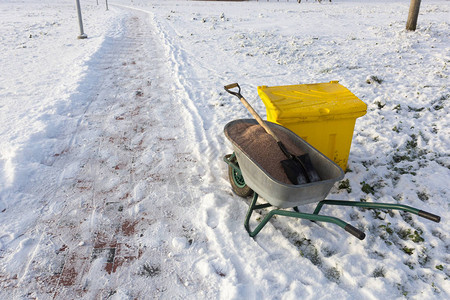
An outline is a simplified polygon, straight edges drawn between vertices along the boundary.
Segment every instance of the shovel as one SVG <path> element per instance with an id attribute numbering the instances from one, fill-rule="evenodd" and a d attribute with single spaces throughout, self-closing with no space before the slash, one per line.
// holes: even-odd
<path id="1" fill-rule="evenodd" d="M 270 135 L 273 137 L 283 153 L 286 155 L 287 159 L 280 162 L 288 178 L 293 184 L 298 185 L 311 182 L 320 181 L 320 178 L 313 166 L 308 153 L 298 156 L 296 156 L 290 153 L 282 142 L 262 119 L 241 94 L 241 89 L 238 83 L 235 83 L 224 86 L 225 90 L 232 95 L 237 96 L 244 105 L 257 121 L 265 130 Z M 231 89 L 238 88 L 237 92 Z"/>

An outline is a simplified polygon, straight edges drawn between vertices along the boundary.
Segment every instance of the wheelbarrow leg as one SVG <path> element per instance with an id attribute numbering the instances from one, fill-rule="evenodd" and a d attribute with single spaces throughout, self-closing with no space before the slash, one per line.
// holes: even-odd
<path id="1" fill-rule="evenodd" d="M 251 237 L 255 237 L 273 216 L 278 215 L 303 219 L 306 219 L 314 221 L 326 222 L 335 224 L 346 230 L 348 232 L 356 237 L 361 240 L 365 239 L 365 234 L 361 231 L 349 224 L 339 219 L 334 217 L 315 214 L 309 214 L 305 213 L 288 211 L 277 209 L 271 210 L 258 225 L 252 232 L 249 225 L 249 221 L 252 214 L 253 210 L 264 208 L 272 206 L 269 204 L 255 205 L 258 198 L 257 192 L 255 193 L 252 200 L 251 204 L 247 213 L 244 225 L 247 231 Z"/>
<path id="2" fill-rule="evenodd" d="M 257 199 L 258 199 L 258 195 L 255 191 L 254 193 L 251 204 L 248 211 L 247 212 L 244 224 L 244 226 L 247 231 L 251 237 L 253 237 L 257 235 L 262 228 L 263 226 L 260 228 L 252 232 L 251 232 L 249 224 L 250 219 L 253 211 L 257 209 L 267 208 L 268 207 L 273 206 L 269 204 L 270 203 L 260 205 L 256 205 Z"/>
<path id="3" fill-rule="evenodd" d="M 313 214 L 318 214 L 323 206 L 325 204 L 329 205 L 348 206 L 359 207 L 371 209 L 381 209 L 396 210 L 400 210 L 415 214 L 417 215 L 438 223 L 440 222 L 441 217 L 409 206 L 404 205 L 383 203 L 361 202 L 352 201 L 332 200 L 324 200 L 319 202 Z"/>

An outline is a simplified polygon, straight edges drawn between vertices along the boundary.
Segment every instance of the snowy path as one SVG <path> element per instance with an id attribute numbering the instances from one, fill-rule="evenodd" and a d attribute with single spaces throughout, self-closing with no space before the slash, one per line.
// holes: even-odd
<path id="1" fill-rule="evenodd" d="M 89 63 L 90 73 L 86 80 L 100 79 L 92 90 L 90 104 L 79 120 L 78 126 L 64 151 L 53 155 L 52 172 L 40 191 L 28 191 L 41 199 L 42 208 L 38 216 L 16 240 L 8 255 L 12 258 L 11 273 L 2 281 L 3 293 L 11 292 L 17 296 L 37 296 L 50 293 L 63 300 L 77 296 L 105 298 L 113 293 L 119 293 L 125 281 L 135 297 L 142 298 L 141 291 L 151 290 L 154 295 L 170 290 L 170 294 L 180 297 L 203 292 L 195 275 L 183 277 L 184 265 L 176 259 L 168 259 L 172 247 L 182 250 L 192 243 L 195 232 L 190 220 L 182 216 L 191 209 L 193 202 L 189 187 L 202 179 L 192 176 L 192 169 L 199 159 L 191 147 L 197 143 L 188 140 L 196 135 L 191 119 L 199 118 L 174 99 L 177 93 L 172 84 L 163 51 L 149 22 L 149 16 L 142 12 L 128 12 L 123 19 L 120 35 L 108 37 L 98 53 Z M 196 282 L 193 290 L 189 288 L 189 282 Z"/>

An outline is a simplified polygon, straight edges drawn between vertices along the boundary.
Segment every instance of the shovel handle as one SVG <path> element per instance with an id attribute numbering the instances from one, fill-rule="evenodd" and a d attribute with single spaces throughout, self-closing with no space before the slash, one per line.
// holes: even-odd
<path id="1" fill-rule="evenodd" d="M 229 93 L 238 97 L 243 104 L 252 115 L 257 121 L 265 130 L 265 131 L 273 137 L 278 144 L 280 140 L 270 128 L 262 119 L 258 114 L 247 101 L 240 93 L 241 89 L 238 83 L 234 83 L 224 86 L 224 89 Z M 233 88 L 238 88 L 238 92 L 230 90 L 235 89 Z"/>

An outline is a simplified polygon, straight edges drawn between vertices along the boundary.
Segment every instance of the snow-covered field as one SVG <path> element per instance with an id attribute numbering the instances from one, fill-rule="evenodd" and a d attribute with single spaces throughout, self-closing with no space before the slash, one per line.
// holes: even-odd
<path id="1" fill-rule="evenodd" d="M 0 3 L 0 123 L 0 299 L 110 299 L 398 299 L 450 299 L 450 242 L 449 237 L 450 129 L 449 122 L 450 2 L 446 0 L 422 1 L 416 32 L 404 30 L 410 1 L 335 0 L 330 2 L 227 2 L 132 0 L 109 1 L 109 11 L 105 11 L 105 1 L 81 0 L 84 29 L 89 38 L 80 41 L 75 0 L 5 0 Z M 438 224 L 411 214 L 350 208 L 325 207 L 321 213 L 341 218 L 367 233 L 362 242 L 335 225 L 280 217 L 275 218 L 252 240 L 242 226 L 249 201 L 232 194 L 222 156 L 232 151 L 222 129 L 231 120 L 250 117 L 240 102 L 222 89 L 225 84 L 239 82 L 247 99 L 264 118 L 266 109 L 256 94 L 257 86 L 326 82 L 337 80 L 368 105 L 367 114 L 356 121 L 346 177 L 333 188 L 328 199 L 396 203 L 416 207 L 443 217 Z M 252 226 L 269 211 L 263 209 L 252 216 Z M 300 207 L 300 211 L 313 212 L 314 204 Z"/>

